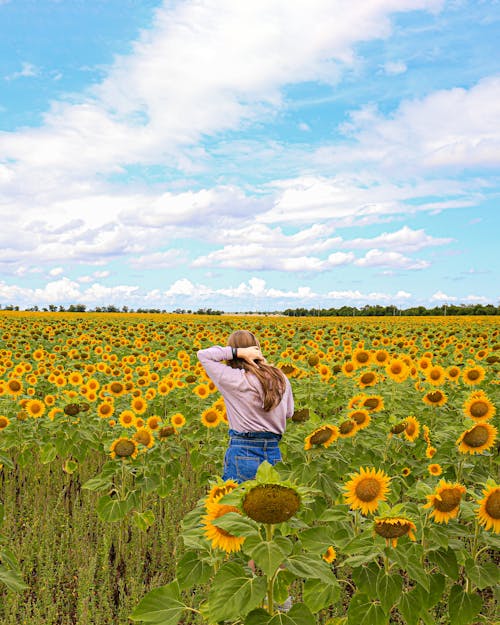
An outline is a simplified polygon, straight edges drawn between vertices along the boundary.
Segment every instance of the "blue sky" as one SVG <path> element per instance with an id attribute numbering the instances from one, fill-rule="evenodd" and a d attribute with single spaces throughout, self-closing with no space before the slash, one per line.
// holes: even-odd
<path id="1" fill-rule="evenodd" d="M 373 304 L 428 307 L 448 303 L 498 303 L 498 212 L 500 149 L 500 3 L 495 0 L 370 0 L 360 3 L 332 0 L 256 0 L 250 3 L 231 0 L 154 1 L 150 0 L 0 0 L 0 283 L 0 304 L 27 307 L 77 303 L 167 309 L 219 308 L 228 311 L 275 310 Z"/>

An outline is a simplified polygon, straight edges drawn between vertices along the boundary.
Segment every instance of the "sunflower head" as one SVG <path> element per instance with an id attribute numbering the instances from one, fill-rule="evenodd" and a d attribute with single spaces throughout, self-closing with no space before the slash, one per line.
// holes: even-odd
<path id="1" fill-rule="evenodd" d="M 129 457 L 133 459 L 137 457 L 138 453 L 138 446 L 135 440 L 123 437 L 121 437 L 112 442 L 110 449 L 112 459 L 113 458 L 119 458 L 124 459 Z"/>
<path id="2" fill-rule="evenodd" d="M 222 528 L 217 526 L 212 522 L 231 512 L 241 514 L 241 512 L 237 507 L 230 505 L 220 504 L 216 502 L 206 503 L 207 514 L 202 518 L 202 524 L 205 529 L 205 535 L 211 542 L 213 548 L 218 548 L 228 553 L 240 551 L 246 537 L 238 537 L 231 534 Z"/>
<path id="3" fill-rule="evenodd" d="M 451 483 L 441 480 L 433 494 L 427 495 L 428 502 L 422 507 L 431 509 L 431 515 L 437 523 L 447 523 L 450 519 L 454 518 L 458 515 L 460 503 L 463 495 L 466 491 L 465 487 L 458 483 Z"/>
<path id="4" fill-rule="evenodd" d="M 390 478 L 381 470 L 377 470 L 374 468 L 366 468 L 361 467 L 358 473 L 354 474 L 352 479 L 347 482 L 344 487 L 345 491 L 344 497 L 347 503 L 353 510 L 360 509 L 363 514 L 368 514 L 373 512 L 377 509 L 380 502 L 385 500 L 389 487 Z"/>
<path id="5" fill-rule="evenodd" d="M 416 526 L 412 521 L 404 517 L 395 516 L 393 517 L 376 517 L 374 523 L 374 532 L 378 535 L 386 539 L 386 541 L 391 543 L 394 548 L 397 544 L 397 540 L 406 535 L 412 540 L 415 541 L 414 531 L 416 531 Z"/>
<path id="6" fill-rule="evenodd" d="M 496 409 L 494 405 L 484 393 L 479 392 L 477 393 L 473 393 L 466 401 L 463 406 L 465 415 L 477 422 L 488 420 L 495 415 Z"/>
<path id="7" fill-rule="evenodd" d="M 497 429 L 486 421 L 477 424 L 463 433 L 456 442 L 461 453 L 468 453 L 472 455 L 476 453 L 480 453 L 491 448 L 494 444 L 497 433 Z"/>
<path id="8" fill-rule="evenodd" d="M 294 412 L 292 416 L 292 421 L 297 422 L 304 422 L 308 420 L 309 420 L 309 408 L 304 408 Z"/>
<path id="9" fill-rule="evenodd" d="M 259 484 L 248 490 L 243 499 L 242 504 L 243 510 L 249 517 L 258 522 L 269 524 L 281 523 L 290 519 L 299 510 L 301 501 L 298 492 L 293 488 L 279 484 L 270 483 L 268 484 Z"/>
<path id="10" fill-rule="evenodd" d="M 338 438 L 339 434 L 338 428 L 334 425 L 325 425 L 313 431 L 305 440 L 304 449 L 308 450 L 314 447 L 322 446 L 326 448 L 329 446 Z"/>
<path id="11" fill-rule="evenodd" d="M 500 486 L 491 481 L 483 491 L 483 498 L 478 501 L 479 507 L 477 514 L 479 522 L 486 530 L 492 529 L 496 533 L 500 533 Z"/>

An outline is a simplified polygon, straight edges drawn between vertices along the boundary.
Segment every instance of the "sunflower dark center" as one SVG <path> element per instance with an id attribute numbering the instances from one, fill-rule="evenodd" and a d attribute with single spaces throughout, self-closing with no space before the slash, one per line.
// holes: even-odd
<path id="1" fill-rule="evenodd" d="M 470 413 L 473 417 L 480 418 L 487 414 L 488 410 L 488 405 L 485 401 L 478 400 L 473 403 L 470 407 Z"/>
<path id="2" fill-rule="evenodd" d="M 356 358 L 358 362 L 362 363 L 366 363 L 369 359 L 369 354 L 366 352 L 361 352 L 357 354 Z"/>
<path id="3" fill-rule="evenodd" d="M 440 379 L 441 375 L 441 374 L 439 370 L 433 370 L 430 375 L 430 378 L 434 380 L 436 380 Z"/>
<path id="4" fill-rule="evenodd" d="M 315 445 L 323 444 L 331 438 L 332 432 L 329 428 L 323 428 L 315 432 L 311 437 L 310 442 Z"/>
<path id="5" fill-rule="evenodd" d="M 352 414 L 351 413 L 351 418 L 359 425 L 363 424 L 365 422 L 367 418 L 367 414 L 361 411 L 357 411 Z"/>
<path id="6" fill-rule="evenodd" d="M 372 372 L 369 372 L 365 373 L 361 376 L 360 380 L 362 384 L 368 384 L 374 381 L 375 377 L 375 376 Z"/>
<path id="7" fill-rule="evenodd" d="M 443 397 L 442 393 L 439 391 L 434 391 L 427 394 L 427 396 L 428 400 L 432 403 L 437 403 L 441 401 Z"/>
<path id="8" fill-rule="evenodd" d="M 366 408 L 371 409 L 377 408 L 378 407 L 380 402 L 379 401 L 377 398 L 368 398 L 370 399 L 366 399 L 363 404 Z"/>
<path id="9" fill-rule="evenodd" d="M 405 430 L 407 434 L 411 436 L 412 435 L 415 433 L 416 427 L 414 423 L 410 421 L 406 423 L 406 425 Z"/>
<path id="10" fill-rule="evenodd" d="M 364 502 L 368 502 L 372 501 L 379 495 L 381 488 L 380 482 L 374 478 L 364 478 L 357 484 L 355 489 L 356 495 L 360 500 Z"/>
<path id="11" fill-rule="evenodd" d="M 375 532 L 382 537 L 390 539 L 397 538 L 401 537 L 408 533 L 411 528 L 410 524 L 407 522 L 403 522 L 399 521 L 395 523 L 391 523 L 382 521 L 377 521 L 375 527 Z"/>
<path id="12" fill-rule="evenodd" d="M 463 442 L 465 442 L 467 446 L 474 448 L 480 447 L 487 442 L 489 437 L 487 428 L 481 425 L 478 425 L 471 430 L 467 432 L 463 438 Z"/>
<path id="13" fill-rule="evenodd" d="M 433 504 L 434 508 L 442 512 L 449 512 L 455 509 L 459 505 L 461 498 L 461 493 L 458 489 L 448 488 L 450 489 L 445 489 L 440 493 L 441 501 L 435 497 Z"/>
<path id="14" fill-rule="evenodd" d="M 136 448 L 134 443 L 131 441 L 126 440 L 122 441 L 119 441 L 116 445 L 114 449 L 115 454 L 119 457 L 126 457 L 130 456 L 134 453 Z"/>
<path id="15" fill-rule="evenodd" d="M 467 373 L 467 375 L 468 379 L 473 380 L 477 380 L 480 376 L 480 374 L 478 370 L 472 370 Z"/>
<path id="16" fill-rule="evenodd" d="M 401 365 L 397 364 L 398 365 L 392 365 L 391 368 L 391 372 L 396 375 L 400 374 L 402 370 L 402 369 Z"/>
<path id="17" fill-rule="evenodd" d="M 343 434 L 348 434 L 352 431 L 355 426 L 356 425 L 354 421 L 350 420 L 347 420 L 340 424 L 339 429 L 340 433 Z"/>
<path id="18" fill-rule="evenodd" d="M 486 500 L 485 510 L 490 517 L 495 519 L 500 519 L 500 488 L 491 493 L 488 497 L 487 502 Z"/>
<path id="19" fill-rule="evenodd" d="M 246 514 L 251 518 L 259 522 L 272 524 L 284 522 L 289 519 L 296 513 L 300 506 L 300 499 L 298 494 L 294 489 L 276 484 L 263 484 L 255 487 L 250 490 L 245 497 L 243 503 L 243 508 Z"/>

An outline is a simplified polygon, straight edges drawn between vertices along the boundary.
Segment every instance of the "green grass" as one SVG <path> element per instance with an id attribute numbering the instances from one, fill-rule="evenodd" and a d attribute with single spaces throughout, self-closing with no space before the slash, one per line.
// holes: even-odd
<path id="1" fill-rule="evenodd" d="M 95 512 L 98 494 L 81 488 L 81 484 L 97 473 L 104 458 L 88 458 L 80 464 L 78 472 L 72 475 L 64 473 L 61 463 L 41 464 L 35 458 L 32 465 L 10 469 L 4 467 L 0 474 L 0 499 L 5 505 L 5 520 L 2 532 L 18 559 L 27 590 L 17 593 L 0 586 L 0 622 L 5 625 L 121 625 L 130 622 L 127 616 L 146 592 L 170 581 L 175 575 L 175 562 L 182 545 L 179 538 L 179 523 L 202 493 L 188 464 L 171 493 L 162 499 L 156 496 L 151 502 L 156 518 L 154 525 L 146 531 L 141 531 L 127 519 L 121 523 L 102 523 Z"/>

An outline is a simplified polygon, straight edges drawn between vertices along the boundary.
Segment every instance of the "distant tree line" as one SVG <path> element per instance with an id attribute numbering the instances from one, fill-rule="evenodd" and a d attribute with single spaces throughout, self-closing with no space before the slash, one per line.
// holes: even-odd
<path id="1" fill-rule="evenodd" d="M 444 304 L 431 308 L 419 306 L 401 309 L 393 305 L 384 306 L 378 305 L 366 305 L 360 308 L 345 305 L 338 308 L 309 308 L 301 307 L 279 311 L 248 311 L 241 314 L 273 315 L 278 314 L 292 317 L 325 316 L 351 317 L 356 316 L 433 316 L 500 315 L 500 306 L 478 304 L 470 305 L 462 304 L 458 305 L 450 304 Z M 170 312 L 177 314 L 222 315 L 225 311 L 208 308 L 200 308 L 196 310 L 178 308 L 172 311 L 156 308 L 139 308 L 135 310 L 124 305 L 120 308 L 114 305 L 98 306 L 88 310 L 85 304 L 72 304 L 66 307 L 62 305 L 50 305 L 40 308 L 36 305 L 23 310 L 29 311 L 82 313 L 86 312 L 109 313 L 141 313 L 158 314 Z M 4 306 L 0 305 L 0 310 L 13 311 L 19 311 L 20 307 L 16 305 L 10 305 Z"/>
<path id="2" fill-rule="evenodd" d="M 343 306 L 339 308 L 314 308 L 310 309 L 304 308 L 286 309 L 282 314 L 289 316 L 395 316 L 403 315 L 406 316 L 437 316 L 441 315 L 448 316 L 482 315 L 500 315 L 500 306 L 495 306 L 491 304 L 484 305 L 480 304 L 468 305 L 464 304 L 456 305 L 444 304 L 431 308 L 427 308 L 423 306 L 419 306 L 401 309 L 393 305 L 386 306 L 376 305 L 366 305 L 361 308 L 350 306 Z"/>

